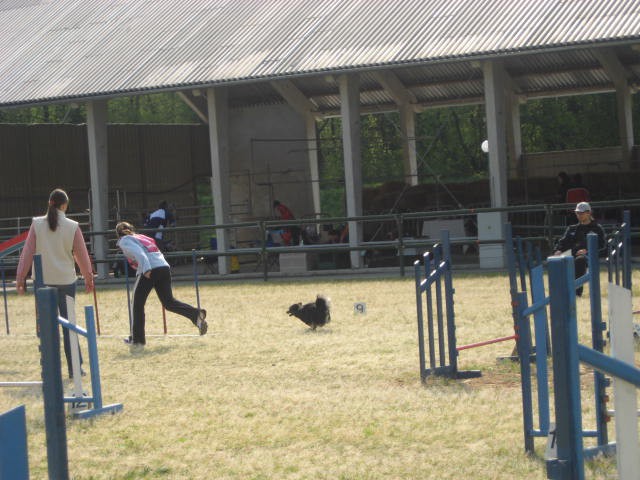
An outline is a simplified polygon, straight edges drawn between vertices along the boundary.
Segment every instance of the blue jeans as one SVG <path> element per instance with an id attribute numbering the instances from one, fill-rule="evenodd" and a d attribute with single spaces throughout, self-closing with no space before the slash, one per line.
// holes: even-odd
<path id="1" fill-rule="evenodd" d="M 66 301 L 66 296 L 68 296 L 75 299 L 76 289 L 76 282 L 68 285 L 46 285 L 57 289 L 57 295 L 59 315 L 63 318 L 68 319 L 68 315 Z M 71 351 L 69 330 L 66 328 L 62 328 L 63 332 L 63 338 L 64 350 L 70 379 L 73 375 L 72 360 Z M 80 353 L 80 362 L 82 365 L 82 356 Z"/>

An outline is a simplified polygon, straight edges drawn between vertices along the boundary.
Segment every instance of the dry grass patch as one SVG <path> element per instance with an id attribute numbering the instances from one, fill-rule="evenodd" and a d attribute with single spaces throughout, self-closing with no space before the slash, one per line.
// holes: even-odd
<path id="1" fill-rule="evenodd" d="M 74 479 L 425 479 L 544 479 L 543 442 L 539 440 L 538 459 L 523 455 L 521 400 L 517 365 L 510 362 L 496 363 L 496 357 L 510 354 L 514 343 L 492 345 L 460 354 L 460 368 L 483 370 L 483 378 L 464 381 L 431 379 L 423 386 L 419 377 L 414 285 L 412 279 L 386 279 L 382 280 L 204 283 L 201 292 L 202 305 L 209 311 L 210 329 L 205 337 L 193 336 L 197 330 L 186 320 L 168 313 L 169 333 L 191 336 L 163 336 L 159 303 L 151 296 L 148 308 L 148 336 L 146 350 L 132 355 L 121 340 L 128 332 L 125 290 L 103 288 L 98 293 L 102 334 L 99 341 L 104 403 L 124 402 L 124 412 L 90 421 L 68 421 L 70 471 Z M 458 343 L 468 343 L 511 334 L 512 322 L 507 279 L 503 275 L 454 275 Z M 13 334 L 0 336 L 0 380 L 38 379 L 38 346 L 33 331 L 33 297 L 11 297 L 9 304 Z M 27 405 L 31 478 L 46 478 L 45 438 L 41 396 L 33 389 L 0 389 L 0 407 L 3 411 L 22 403 Z M 312 301 L 319 292 L 332 298 L 332 323 L 314 332 L 285 312 L 290 303 Z M 176 291 L 179 299 L 195 303 L 195 294 L 190 286 L 177 286 Z M 354 315 L 354 302 L 367 302 L 367 315 Z M 77 305 L 92 304 L 92 298 L 81 293 Z M 611 461 L 602 470 L 611 473 Z"/>

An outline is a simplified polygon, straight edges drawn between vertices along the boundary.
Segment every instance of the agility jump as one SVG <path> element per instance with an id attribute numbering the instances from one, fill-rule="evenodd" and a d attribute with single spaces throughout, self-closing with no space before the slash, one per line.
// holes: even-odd
<path id="1" fill-rule="evenodd" d="M 66 297 L 67 304 L 68 320 L 57 315 L 57 307 L 53 322 L 58 324 L 70 331 L 73 376 L 74 387 L 72 396 L 63 397 L 63 402 L 71 405 L 71 412 L 75 418 L 88 418 L 105 413 L 114 413 L 122 409 L 122 404 L 103 405 L 96 335 L 96 327 L 94 316 L 93 307 L 87 305 L 84 310 L 85 314 L 86 330 L 76 324 L 75 317 L 75 305 L 72 298 Z M 79 352 L 78 335 L 87 339 L 91 385 L 91 396 L 85 395 L 83 388 Z M 43 381 L 20 381 L 16 382 L 0 382 L 0 387 L 30 387 L 43 385 Z M 41 257 L 37 254 L 34 259 L 35 283 L 41 285 L 42 271 Z M 37 322 L 41 331 L 44 321 L 52 321 L 43 317 L 37 307 Z M 88 408 L 90 404 L 93 408 Z M 57 353 L 59 358 L 59 349 Z"/>
<path id="2" fill-rule="evenodd" d="M 542 263 L 531 268 L 531 264 L 522 263 L 528 272 L 532 294 L 532 305 L 528 306 L 527 291 L 515 292 L 514 310 L 521 334 L 518 345 L 521 362 L 525 448 L 526 452 L 533 452 L 533 437 L 547 437 L 550 428 L 548 376 L 546 363 L 548 328 L 545 309 L 551 304 L 553 295 L 545 296 Z M 609 332 L 613 343 L 615 318 L 620 316 L 619 309 L 624 302 L 615 300 L 615 288 L 627 289 L 629 299 L 631 294 L 630 215 L 625 210 L 623 224 L 608 242 L 608 255 L 606 263 L 609 276 Z M 605 369 L 595 369 L 594 374 L 594 392 L 596 424 L 596 430 L 583 430 L 580 424 L 580 458 L 588 458 L 600 453 L 612 453 L 616 448 L 616 443 L 609 443 L 608 424 L 610 417 L 615 415 L 617 423 L 620 417 L 612 410 L 607 408 L 608 396 L 606 388 L 609 384 L 602 371 L 610 373 Z M 602 321 L 599 259 L 596 253 L 597 240 L 594 234 L 588 237 L 589 269 L 585 275 L 577 279 L 570 275 L 571 289 L 575 305 L 575 289 L 588 282 L 590 286 L 590 303 L 592 350 L 602 356 L 605 344 L 604 335 L 607 325 Z M 536 381 L 538 400 L 538 430 L 533 427 L 533 413 L 531 370 L 526 358 L 530 358 L 534 351 L 536 360 Z M 582 450 L 583 437 L 597 437 L 597 446 Z M 534 315 L 536 346 L 531 347 L 529 316 Z M 629 306 L 628 332 L 622 335 L 623 340 L 633 343 L 632 325 Z M 558 416 L 558 395 L 568 387 L 563 383 L 554 389 L 556 397 L 556 416 Z M 550 462 L 549 472 L 560 467 Z M 554 347 L 553 352 L 555 362 L 557 350 L 565 347 Z M 550 478 L 579 478 L 575 477 L 550 476 Z M 625 425 L 621 424 L 616 430 L 625 430 Z M 518 252 L 522 252 L 521 244 L 516 244 Z M 638 413 L 634 405 L 633 417 Z M 550 292 L 554 292 L 554 288 L 550 283 Z M 571 302 L 571 297 L 563 302 Z M 572 311 L 575 316 L 575 306 Z M 554 339 L 553 345 L 558 345 Z"/>
<path id="3" fill-rule="evenodd" d="M 551 296 L 552 339 L 555 347 L 553 353 L 554 393 L 556 416 L 555 442 L 557 446 L 555 458 L 547 459 L 548 478 L 560 480 L 584 480 L 584 457 L 581 410 L 579 363 L 583 362 L 598 370 L 614 376 L 614 395 L 616 406 L 616 447 L 618 474 L 622 480 L 636 479 L 640 469 L 640 454 L 638 450 L 637 399 L 636 389 L 640 387 L 640 370 L 634 366 L 634 352 L 632 328 L 631 290 L 609 283 L 610 305 L 610 328 L 613 357 L 609 357 L 601 352 L 578 343 L 573 263 L 571 258 L 559 257 L 549 259 L 549 277 Z"/>
<path id="4" fill-rule="evenodd" d="M 461 351 L 506 341 L 518 339 L 517 331 L 512 335 L 505 336 L 469 344 L 458 346 L 455 330 L 454 291 L 452 279 L 449 232 L 444 229 L 441 233 L 441 243 L 434 245 L 433 249 L 423 255 L 423 265 L 418 261 L 414 262 L 420 367 L 420 374 L 423 381 L 430 375 L 435 375 L 453 378 L 472 378 L 482 376 L 479 370 L 459 371 L 457 359 Z M 425 346 L 424 318 L 423 305 L 426 301 L 427 312 L 427 340 Z M 427 348 L 429 353 L 429 369 L 426 363 L 426 352 Z M 433 299 L 435 295 L 435 316 L 434 316 Z M 443 319 L 446 314 L 446 325 Z M 445 337 L 447 341 L 445 347 Z"/>

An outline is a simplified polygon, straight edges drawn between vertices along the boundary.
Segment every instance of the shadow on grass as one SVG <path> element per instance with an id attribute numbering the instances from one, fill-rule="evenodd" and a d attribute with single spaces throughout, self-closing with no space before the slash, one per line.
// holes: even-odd
<path id="1" fill-rule="evenodd" d="M 120 359 L 137 358 L 143 358 L 167 354 L 168 353 L 175 349 L 170 346 L 166 345 L 152 346 L 146 346 L 142 348 L 138 347 L 134 347 L 132 348 L 124 344 L 123 350 L 116 355 L 116 358 Z M 182 346 L 174 348 L 183 348 Z"/>

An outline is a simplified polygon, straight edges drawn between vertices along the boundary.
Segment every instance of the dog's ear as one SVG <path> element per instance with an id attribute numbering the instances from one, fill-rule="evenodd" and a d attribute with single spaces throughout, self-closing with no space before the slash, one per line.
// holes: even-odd
<path id="1" fill-rule="evenodd" d="M 292 304 L 287 311 L 287 312 L 289 315 L 293 315 L 294 313 L 299 311 L 302 305 L 301 303 L 295 303 L 297 304 Z"/>

